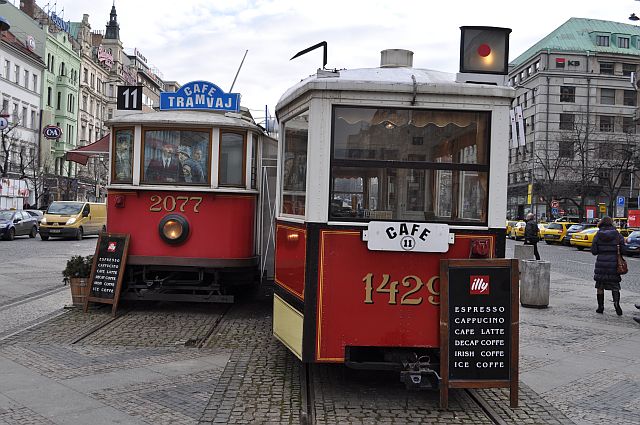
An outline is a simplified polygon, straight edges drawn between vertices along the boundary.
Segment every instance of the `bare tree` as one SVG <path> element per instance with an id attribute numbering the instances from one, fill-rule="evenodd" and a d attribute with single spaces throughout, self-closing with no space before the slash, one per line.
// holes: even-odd
<path id="1" fill-rule="evenodd" d="M 0 131 L 1 148 L 2 160 L 0 163 L 0 173 L 1 177 L 8 177 L 8 173 L 11 165 L 11 154 L 14 148 L 18 145 L 19 141 L 15 130 L 19 123 L 20 122 L 16 120 L 6 128 Z"/>
<path id="2" fill-rule="evenodd" d="M 598 171 L 599 175 L 599 180 L 602 190 L 602 194 L 608 197 L 609 201 L 609 210 L 614 212 L 615 201 L 620 194 L 622 187 L 631 185 L 631 176 L 634 172 L 636 168 L 636 164 L 640 155 L 640 148 L 637 142 L 637 135 L 625 133 L 624 143 L 620 140 L 610 141 L 602 148 L 603 152 L 602 157 L 605 157 L 606 161 L 602 162 Z"/>

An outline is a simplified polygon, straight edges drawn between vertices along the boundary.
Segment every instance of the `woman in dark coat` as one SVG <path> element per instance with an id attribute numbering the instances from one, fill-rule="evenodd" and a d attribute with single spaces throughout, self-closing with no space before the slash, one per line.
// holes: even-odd
<path id="1" fill-rule="evenodd" d="M 600 221 L 598 225 L 599 230 L 595 235 L 591 249 L 592 255 L 597 255 L 594 272 L 595 287 L 597 290 L 597 297 L 598 307 L 596 312 L 602 314 L 604 309 L 604 290 L 611 290 L 615 309 L 618 316 L 622 315 L 622 311 L 620 307 L 620 288 L 621 276 L 617 272 L 617 260 L 618 250 L 624 242 L 624 238 L 613 225 L 611 217 L 605 216 Z"/>

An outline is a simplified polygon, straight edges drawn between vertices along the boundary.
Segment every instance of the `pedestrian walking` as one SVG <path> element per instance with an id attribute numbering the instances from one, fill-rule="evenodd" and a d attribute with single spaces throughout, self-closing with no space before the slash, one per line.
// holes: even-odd
<path id="1" fill-rule="evenodd" d="M 613 225 L 612 217 L 604 216 L 597 225 L 599 229 L 594 238 L 591 249 L 592 254 L 597 256 L 594 271 L 595 288 L 597 289 L 597 297 L 598 307 L 596 312 L 602 314 L 604 310 L 604 290 L 608 290 L 612 291 L 613 302 L 618 317 L 623 314 L 620 304 L 621 275 L 617 271 L 617 259 L 620 251 L 619 251 L 624 242 L 624 238 Z"/>
<path id="2" fill-rule="evenodd" d="M 540 256 L 538 251 L 537 244 L 539 240 L 539 231 L 538 226 L 533 213 L 528 213 L 525 219 L 526 223 L 524 235 L 524 245 L 532 245 L 534 250 L 534 255 L 536 260 L 540 260 Z"/>

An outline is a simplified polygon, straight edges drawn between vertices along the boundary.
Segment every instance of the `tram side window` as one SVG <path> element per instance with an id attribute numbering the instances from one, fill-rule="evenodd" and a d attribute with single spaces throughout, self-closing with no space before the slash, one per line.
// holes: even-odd
<path id="1" fill-rule="evenodd" d="M 209 185 L 210 144 L 210 131 L 178 130 L 144 130 L 143 145 L 143 175 L 142 182 L 150 184 L 172 184 Z"/>
<path id="2" fill-rule="evenodd" d="M 115 152 L 114 159 L 114 168 L 112 178 L 113 183 L 132 183 L 133 165 L 132 161 L 133 157 L 133 129 L 119 129 L 115 131 L 114 143 L 115 147 L 111 150 Z"/>
<path id="3" fill-rule="evenodd" d="M 460 111 L 416 110 L 404 110 L 350 107 L 336 107 L 334 111 L 331 180 L 330 218 L 338 220 L 400 220 L 479 224 L 486 223 L 488 203 L 488 177 L 489 113 Z"/>
<path id="4" fill-rule="evenodd" d="M 221 132 L 220 154 L 219 177 L 219 184 L 222 186 L 244 186 L 245 166 L 244 162 L 245 152 L 245 134 L 230 132 Z"/>
<path id="5" fill-rule="evenodd" d="M 305 216 L 306 189 L 307 154 L 308 134 L 309 125 L 308 120 L 308 110 L 284 123 L 284 149 L 282 177 L 282 193 L 281 212 L 285 214 Z"/>

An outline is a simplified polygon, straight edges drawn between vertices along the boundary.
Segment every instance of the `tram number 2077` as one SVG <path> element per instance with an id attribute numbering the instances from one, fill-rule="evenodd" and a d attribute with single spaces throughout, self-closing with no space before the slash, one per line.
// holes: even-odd
<path id="1" fill-rule="evenodd" d="M 164 196 L 154 195 L 150 197 L 151 205 L 148 211 L 155 212 L 160 212 L 164 211 L 171 212 L 178 210 L 181 212 L 185 212 L 185 208 L 193 208 L 194 214 L 199 212 L 199 207 L 203 199 L 201 196 L 174 196 L 170 195 Z"/>
<path id="2" fill-rule="evenodd" d="M 429 294 L 427 298 L 428 302 L 433 305 L 439 305 L 439 292 L 435 288 L 435 283 L 439 278 L 439 276 L 433 276 L 425 283 L 420 277 L 413 275 L 404 276 L 401 281 L 391 281 L 390 274 L 382 274 L 382 281 L 375 290 L 375 293 L 388 293 L 388 304 L 397 305 L 397 298 L 399 291 L 398 287 L 401 283 L 403 287 L 409 288 L 409 290 L 401 295 L 399 305 L 420 305 L 423 301 L 423 296 L 417 296 L 419 291 L 425 286 Z M 365 293 L 364 304 L 374 304 L 374 277 L 373 273 L 368 273 L 362 280 L 365 285 Z"/>

